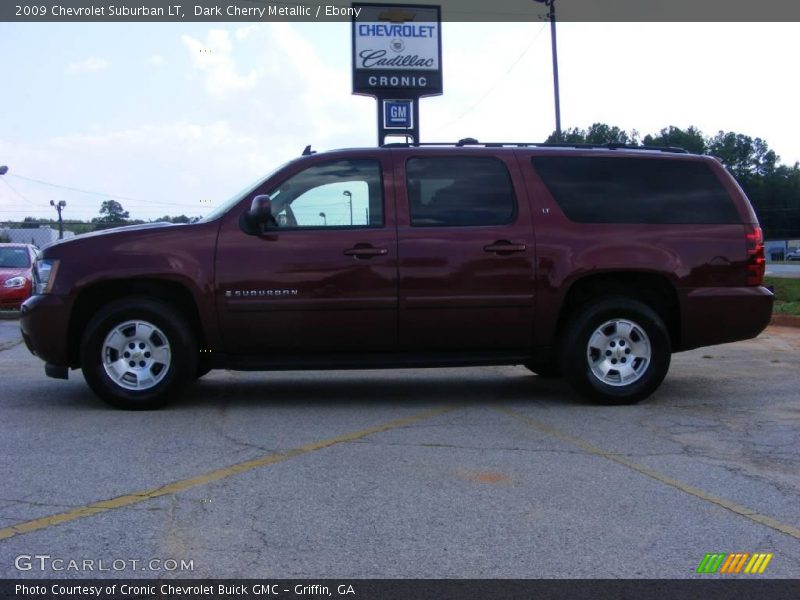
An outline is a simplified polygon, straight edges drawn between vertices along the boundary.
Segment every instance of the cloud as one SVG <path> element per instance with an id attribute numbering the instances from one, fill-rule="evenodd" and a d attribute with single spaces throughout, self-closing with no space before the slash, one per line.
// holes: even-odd
<path id="1" fill-rule="evenodd" d="M 221 97 L 230 95 L 241 90 L 252 89 L 258 81 L 259 77 L 258 71 L 252 70 L 246 74 L 240 74 L 232 55 L 233 45 L 228 30 L 215 29 L 208 32 L 205 43 L 188 35 L 181 36 L 182 41 L 189 51 L 191 63 L 194 69 L 201 72 L 204 76 L 205 88 L 212 95 Z"/>
<path id="2" fill-rule="evenodd" d="M 69 64 L 66 68 L 66 73 L 86 73 L 108 69 L 111 65 L 110 61 L 96 57 L 89 57 L 87 59 Z"/>
<path id="3" fill-rule="evenodd" d="M 67 133 L 34 140 L 0 140 L 0 156 L 14 156 L 14 165 L 20 174 L 71 187 L 109 193 L 109 198 L 117 197 L 134 218 L 153 218 L 166 214 L 204 214 L 250 182 L 300 154 L 306 143 L 318 150 L 334 147 L 374 145 L 375 100 L 351 95 L 349 61 L 331 58 L 331 51 L 347 56 L 349 47 L 316 49 L 293 24 L 270 23 L 225 30 L 217 28 L 195 37 L 179 36 L 190 69 L 175 76 L 173 86 L 152 90 L 159 98 L 161 113 L 126 113 L 106 120 L 74 122 Z M 68 201 L 71 218 L 95 217 L 101 201 L 108 198 L 68 192 L 39 185 L 21 191 L 47 216 L 53 192 Z M 117 93 L 141 94 L 136 82 L 152 75 L 145 61 L 139 61 L 138 68 Z M 35 211 L 0 185 L 0 200 L 15 204 L 23 217 Z M 163 69 L 181 69 L 181 60 L 165 59 Z M 348 31 L 344 23 L 333 38 L 347 40 Z M 122 197 L 139 199 L 144 202 L 130 201 Z M 312 32 L 327 33 L 323 27 Z"/>
<path id="4" fill-rule="evenodd" d="M 159 66 L 163 64 L 164 62 L 164 57 L 156 54 L 157 55 L 152 55 L 147 59 L 147 63 L 154 66 Z"/>

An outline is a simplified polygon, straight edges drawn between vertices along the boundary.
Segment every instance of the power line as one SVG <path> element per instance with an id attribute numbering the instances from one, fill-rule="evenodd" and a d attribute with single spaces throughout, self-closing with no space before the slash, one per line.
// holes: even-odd
<path id="1" fill-rule="evenodd" d="M 533 46 L 546 28 L 546 24 L 543 24 L 530 43 L 517 58 L 508 68 L 505 73 L 490 86 L 486 90 L 476 101 L 457 117 L 444 125 L 434 128 L 433 131 L 441 131 L 456 123 L 472 111 L 482 102 L 498 88 L 499 84 L 503 82 L 514 69 L 517 65 Z"/>
<path id="2" fill-rule="evenodd" d="M 66 186 L 29 177 L 20 175 L 15 173 L 11 176 L 25 180 L 53 187 L 91 195 L 102 196 L 108 199 L 118 199 L 133 202 L 169 206 L 180 206 L 184 208 L 189 208 L 187 204 L 172 203 L 168 202 L 137 199 L 118 195 L 99 192 Z"/>
<path id="3" fill-rule="evenodd" d="M 26 198 L 20 193 L 8 182 L 6 177 L 0 180 L 2 181 L 20 198 L 25 202 L 31 205 L 41 209 L 46 210 L 43 206 L 39 206 L 35 204 Z"/>

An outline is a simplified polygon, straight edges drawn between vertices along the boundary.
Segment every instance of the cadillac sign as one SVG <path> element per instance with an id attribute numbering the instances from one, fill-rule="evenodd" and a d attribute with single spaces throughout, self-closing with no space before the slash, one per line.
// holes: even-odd
<path id="1" fill-rule="evenodd" d="M 352 23 L 353 65 L 353 93 L 377 96 L 398 92 L 413 97 L 437 95 L 442 94 L 440 7 L 431 5 L 397 5 L 353 4 L 353 8 L 360 8 Z"/>

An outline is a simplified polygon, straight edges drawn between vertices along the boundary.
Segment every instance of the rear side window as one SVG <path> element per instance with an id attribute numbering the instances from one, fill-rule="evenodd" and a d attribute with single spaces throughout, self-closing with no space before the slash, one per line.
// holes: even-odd
<path id="1" fill-rule="evenodd" d="M 501 161 L 490 157 L 427 157 L 409 159 L 406 164 L 407 184 L 411 225 L 416 226 L 478 226 L 507 224 L 514 220 L 516 213 L 516 203 L 510 177 L 506 167 Z"/>
<path id="2" fill-rule="evenodd" d="M 703 161 L 618 157 L 541 156 L 532 158 L 533 165 L 561 209 L 570 220 L 585 223 L 697 224 L 726 224 L 742 223 L 732 200 L 713 171 Z"/>

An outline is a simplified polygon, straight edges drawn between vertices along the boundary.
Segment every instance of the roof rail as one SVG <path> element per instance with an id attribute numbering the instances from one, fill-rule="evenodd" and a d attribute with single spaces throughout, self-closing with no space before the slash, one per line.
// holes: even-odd
<path id="1" fill-rule="evenodd" d="M 490 148 L 503 147 L 514 147 L 525 148 L 529 147 L 548 148 L 604 149 L 617 150 L 636 150 L 657 151 L 671 153 L 690 153 L 683 148 L 670 146 L 632 145 L 617 143 L 595 144 L 585 143 L 549 143 L 527 142 L 490 142 L 482 143 L 473 138 L 465 138 L 455 142 L 434 142 L 430 143 L 408 142 L 394 142 L 381 145 L 382 148 L 401 148 L 447 146 L 463 147 L 468 146 L 478 146 Z"/>

